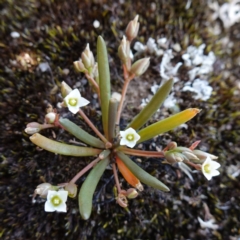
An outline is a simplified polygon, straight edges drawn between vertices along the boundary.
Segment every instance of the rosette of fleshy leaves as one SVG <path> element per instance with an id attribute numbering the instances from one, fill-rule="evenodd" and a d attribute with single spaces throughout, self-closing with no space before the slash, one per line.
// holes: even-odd
<path id="1" fill-rule="evenodd" d="M 103 132 L 99 131 L 96 127 L 80 107 L 87 105 L 89 101 L 82 97 L 80 93 L 77 89 L 73 89 L 64 82 L 62 83 L 61 90 L 63 101 L 62 106 L 67 107 L 74 114 L 79 114 L 82 118 L 95 133 L 95 137 L 68 119 L 62 118 L 55 110 L 51 109 L 46 117 L 44 124 L 32 123 L 28 124 L 26 132 L 33 135 L 29 139 L 39 147 L 48 151 L 58 154 L 79 157 L 96 157 L 93 161 L 75 175 L 70 182 L 61 184 L 53 188 L 51 184 L 44 184 L 44 189 L 42 185 L 35 190 L 34 198 L 36 194 L 47 198 L 48 206 L 52 206 L 44 209 L 56 210 L 60 211 L 61 207 L 55 207 L 63 202 L 65 207 L 66 196 L 62 197 L 64 191 L 67 191 L 69 197 L 74 197 L 77 193 L 77 187 L 75 183 L 86 172 L 90 171 L 80 188 L 78 195 L 79 209 L 81 215 L 83 219 L 89 219 L 92 211 L 92 203 L 95 190 L 105 170 L 110 163 L 113 171 L 116 186 L 114 190 L 116 201 L 122 207 L 127 208 L 129 199 L 135 198 L 138 194 L 137 190 L 143 192 L 143 187 L 142 183 L 162 191 L 169 191 L 168 187 L 158 179 L 145 171 L 129 157 L 129 155 L 138 156 L 164 158 L 166 153 L 155 151 L 144 151 L 140 149 L 134 149 L 135 145 L 151 139 L 158 135 L 166 132 L 177 127 L 193 118 L 200 111 L 195 108 L 187 109 L 158 122 L 143 127 L 154 114 L 159 109 L 171 90 L 173 85 L 173 80 L 171 79 L 165 82 L 159 89 L 150 101 L 128 125 L 125 129 L 121 129 L 119 124 L 124 101 L 127 88 L 133 78 L 142 75 L 148 67 L 150 62 L 148 58 L 144 58 L 132 63 L 130 56 L 130 45 L 132 40 L 137 36 L 139 25 L 137 16 L 127 27 L 126 34 L 119 46 L 118 53 L 122 62 L 124 79 L 124 83 L 120 100 L 111 96 L 111 84 L 107 48 L 104 39 L 99 35 L 97 42 L 97 63 L 88 45 L 82 54 L 80 60 L 73 63 L 77 71 L 84 73 L 94 91 L 98 94 L 99 102 L 101 107 Z M 61 127 L 79 140 L 87 145 L 86 147 L 73 145 L 59 142 L 43 136 L 38 132 L 43 129 L 51 127 Z M 132 188 L 126 190 L 122 189 L 119 182 L 117 168 Z M 51 197 L 47 195 L 47 191 L 51 193 Z M 63 192 L 58 193 L 53 191 L 61 191 Z"/>

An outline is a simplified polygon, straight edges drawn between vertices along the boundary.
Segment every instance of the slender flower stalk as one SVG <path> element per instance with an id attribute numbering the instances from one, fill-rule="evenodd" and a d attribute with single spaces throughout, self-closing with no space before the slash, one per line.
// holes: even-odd
<path id="1" fill-rule="evenodd" d="M 94 160 L 83 169 L 79 172 L 74 177 L 70 182 L 71 183 L 76 183 L 77 180 L 83 175 L 97 164 L 101 159 L 99 157 Z"/>
<path id="2" fill-rule="evenodd" d="M 79 113 L 84 120 L 89 126 L 97 135 L 106 145 L 106 148 L 110 148 L 112 145 L 100 132 L 94 125 L 91 121 L 85 114 L 81 109 L 79 109 Z"/>
<path id="3" fill-rule="evenodd" d="M 125 79 L 124 85 L 122 90 L 122 94 L 120 95 L 122 95 L 121 99 L 119 103 L 117 114 L 116 120 L 116 124 L 119 125 L 121 113 L 122 111 L 123 105 L 125 98 L 128 86 L 130 82 L 135 76 L 135 74 L 131 74 L 127 79 Z"/>
<path id="4" fill-rule="evenodd" d="M 122 191 L 120 185 L 117 172 L 116 168 L 116 164 L 114 163 L 113 162 L 112 167 L 114 175 L 115 183 L 119 194 L 121 191 Z"/>
<path id="5" fill-rule="evenodd" d="M 124 147 L 118 147 L 117 150 L 121 150 L 120 151 L 125 153 L 126 154 L 135 156 L 150 157 L 162 158 L 164 157 L 164 153 L 163 152 L 149 151 L 145 151 L 136 149 L 132 149 Z"/>
<path id="6" fill-rule="evenodd" d="M 85 73 L 85 75 L 86 77 L 93 86 L 93 87 L 96 91 L 98 95 L 99 100 L 100 102 L 100 93 L 99 86 L 96 81 L 95 81 L 93 77 L 92 77 L 87 73 Z"/>

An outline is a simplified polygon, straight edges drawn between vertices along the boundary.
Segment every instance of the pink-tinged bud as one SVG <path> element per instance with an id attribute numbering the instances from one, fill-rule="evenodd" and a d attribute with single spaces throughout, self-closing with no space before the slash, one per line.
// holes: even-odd
<path id="1" fill-rule="evenodd" d="M 31 135 L 39 132 L 44 127 L 42 127 L 43 125 L 36 122 L 32 122 L 28 124 L 27 123 L 27 128 L 25 130 L 26 133 Z"/>
<path id="2" fill-rule="evenodd" d="M 126 41 L 126 37 L 124 35 L 120 45 L 118 49 L 118 55 L 119 57 L 123 63 L 127 63 L 130 58 L 130 43 L 127 39 Z"/>
<path id="3" fill-rule="evenodd" d="M 67 84 L 63 81 L 61 84 L 61 94 L 64 99 L 72 90 L 72 88 Z"/>
<path id="4" fill-rule="evenodd" d="M 93 54 L 89 47 L 89 45 L 88 43 L 85 49 L 82 53 L 81 58 L 83 63 L 85 67 L 85 68 L 90 69 L 88 68 L 93 68 L 95 64 L 95 62 Z"/>
<path id="5" fill-rule="evenodd" d="M 68 183 L 64 188 L 67 192 L 68 190 L 68 195 L 70 198 L 74 198 L 76 196 L 77 192 L 77 185 L 73 183 Z"/>
<path id="6" fill-rule="evenodd" d="M 137 197 L 138 196 L 138 192 L 133 188 L 131 188 L 127 190 L 127 194 L 126 195 L 128 199 L 133 199 Z"/>
<path id="7" fill-rule="evenodd" d="M 45 115 L 45 121 L 50 124 L 54 123 L 56 119 L 56 116 L 57 114 L 53 112 L 49 112 L 49 113 Z"/>
<path id="8" fill-rule="evenodd" d="M 41 183 L 43 184 L 38 185 L 34 192 L 35 195 L 39 194 L 37 195 L 41 196 L 39 197 L 46 198 L 49 190 L 53 190 L 55 188 L 49 183 Z"/>
<path id="9" fill-rule="evenodd" d="M 81 59 L 77 61 L 76 61 L 73 63 L 75 68 L 78 72 L 87 72 L 87 70 L 84 65 L 82 61 L 82 59 Z"/>
<path id="10" fill-rule="evenodd" d="M 121 207 L 126 208 L 128 206 L 128 202 L 127 199 L 123 194 L 119 194 L 117 198 L 116 197 L 116 201 Z"/>
<path id="11" fill-rule="evenodd" d="M 135 18 L 133 19 L 135 20 L 130 21 L 126 29 L 126 34 L 127 38 L 130 42 L 138 35 L 139 25 L 138 19 L 139 17 L 137 14 Z"/>
<path id="12" fill-rule="evenodd" d="M 170 150 L 171 150 L 177 147 L 177 143 L 175 142 L 170 142 L 169 144 L 168 142 L 167 149 Z"/>
<path id="13" fill-rule="evenodd" d="M 132 66 L 130 71 L 131 73 L 137 75 L 135 76 L 139 76 L 141 75 L 146 71 L 149 66 L 150 62 L 150 58 L 145 58 L 141 59 L 135 62 Z"/>

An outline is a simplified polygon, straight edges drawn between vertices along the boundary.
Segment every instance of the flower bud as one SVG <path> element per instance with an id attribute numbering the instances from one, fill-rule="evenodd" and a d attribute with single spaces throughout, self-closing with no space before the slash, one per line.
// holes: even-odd
<path id="1" fill-rule="evenodd" d="M 145 58 L 141 59 L 135 62 L 132 66 L 130 71 L 131 73 L 137 75 L 135 76 L 139 76 L 141 75 L 146 71 L 149 66 L 150 62 L 150 58 Z"/>
<path id="2" fill-rule="evenodd" d="M 138 196 L 138 192 L 133 188 L 131 188 L 127 190 L 127 195 L 126 195 L 128 199 L 133 199 L 137 197 Z"/>
<path id="3" fill-rule="evenodd" d="M 126 34 L 127 38 L 130 42 L 137 36 L 139 28 L 139 24 L 138 20 L 139 16 L 137 14 L 135 18 L 133 19 L 135 20 L 130 21 L 126 29 Z"/>
<path id="4" fill-rule="evenodd" d="M 26 133 L 31 135 L 39 132 L 40 130 L 41 132 L 42 126 L 43 125 L 36 122 L 32 122 L 28 124 L 27 123 L 27 128 L 25 130 Z"/>
<path id="5" fill-rule="evenodd" d="M 218 159 L 218 157 L 214 155 L 210 154 L 200 150 L 193 150 L 193 152 L 200 160 L 204 160 L 205 161 L 207 157 L 210 157 L 212 159 Z"/>
<path id="6" fill-rule="evenodd" d="M 127 199 L 123 194 L 119 194 L 117 198 L 116 197 L 116 201 L 121 207 L 126 208 L 128 206 L 128 202 Z"/>
<path id="7" fill-rule="evenodd" d="M 169 144 L 168 142 L 167 149 L 170 150 L 171 150 L 177 147 L 177 143 L 175 142 L 170 142 Z"/>
<path id="8" fill-rule="evenodd" d="M 93 68 L 95 63 L 94 57 L 92 52 L 89 47 L 89 45 L 88 43 L 84 51 L 82 52 L 81 57 L 83 63 L 85 68 Z"/>
<path id="9" fill-rule="evenodd" d="M 77 61 L 76 61 L 73 63 L 75 68 L 78 72 L 87 72 L 87 70 L 84 65 L 82 61 L 82 59 L 81 59 Z"/>
<path id="10" fill-rule="evenodd" d="M 57 114 L 53 112 L 50 112 L 46 114 L 45 117 L 45 121 L 49 124 L 51 124 L 55 122 L 56 118 L 56 116 Z"/>
<path id="11" fill-rule="evenodd" d="M 130 60 L 130 44 L 128 40 L 127 41 L 125 36 L 124 35 L 120 45 L 118 49 L 118 55 L 121 60 L 123 63 L 127 63 L 128 61 L 129 58 Z"/>
<path id="12" fill-rule="evenodd" d="M 34 192 L 35 196 L 36 195 L 38 194 L 40 197 L 45 198 L 46 198 L 49 190 L 53 190 L 54 189 L 52 185 L 49 183 L 43 183 L 39 185 L 38 185 Z"/>
<path id="13" fill-rule="evenodd" d="M 64 188 L 67 192 L 68 190 L 68 195 L 70 198 L 74 198 L 76 196 L 77 192 L 77 185 L 73 183 L 71 183 L 71 182 L 67 184 Z"/>
<path id="14" fill-rule="evenodd" d="M 67 84 L 63 81 L 61 84 L 61 94 L 64 99 L 72 90 L 72 88 Z"/>
<path id="15" fill-rule="evenodd" d="M 194 161 L 199 160 L 197 156 L 193 153 L 193 151 L 188 148 L 184 147 L 177 147 L 165 152 L 164 155 L 166 159 L 166 160 L 169 164 L 173 164 L 177 162 L 190 161 Z"/>

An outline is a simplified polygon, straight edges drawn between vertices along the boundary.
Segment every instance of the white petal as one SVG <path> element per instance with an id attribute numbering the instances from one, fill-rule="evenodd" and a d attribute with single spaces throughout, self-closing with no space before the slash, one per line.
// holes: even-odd
<path id="1" fill-rule="evenodd" d="M 120 145 L 127 145 L 128 144 L 128 140 L 127 142 L 126 140 L 123 136 L 123 138 L 121 138 L 120 143 Z"/>
<path id="2" fill-rule="evenodd" d="M 126 131 L 120 131 L 120 135 L 122 138 L 126 138 L 124 137 L 128 134 L 127 133 Z M 125 144 L 124 143 L 124 145 L 125 145 Z"/>
<path id="3" fill-rule="evenodd" d="M 90 102 L 86 99 L 82 97 L 81 96 L 78 104 L 78 107 L 82 107 L 88 105 Z"/>
<path id="4" fill-rule="evenodd" d="M 79 111 L 79 107 L 77 106 L 72 106 L 68 105 L 68 107 L 69 111 L 70 111 L 75 114 Z"/>
<path id="5" fill-rule="evenodd" d="M 134 141 L 130 141 L 132 142 L 127 142 L 126 146 L 129 146 L 127 147 L 133 148 L 136 144 L 136 142 Z"/>
<path id="6" fill-rule="evenodd" d="M 211 161 L 211 166 L 213 169 L 217 169 L 221 166 L 218 162 L 214 161 Z"/>
<path id="7" fill-rule="evenodd" d="M 207 173 L 203 171 L 203 175 L 209 180 L 213 179 L 212 178 L 212 175 Z"/>
<path id="8" fill-rule="evenodd" d="M 211 175 L 213 176 L 217 176 L 221 173 L 217 170 L 213 170 L 212 172 L 211 170 Z"/>
<path id="9" fill-rule="evenodd" d="M 136 141 L 136 142 L 140 139 L 140 135 L 137 134 L 137 132 L 134 136 L 134 138 Z"/>
<path id="10" fill-rule="evenodd" d="M 54 212 L 55 210 L 55 209 L 51 203 L 49 203 L 51 202 L 47 200 L 45 203 L 45 211 L 48 212 Z"/>
<path id="11" fill-rule="evenodd" d="M 67 207 L 65 203 L 61 203 L 59 206 L 55 207 L 56 211 L 61 212 L 67 212 Z"/>
<path id="12" fill-rule="evenodd" d="M 63 203 L 64 201 L 64 204 L 67 200 L 68 195 L 68 191 L 62 190 L 61 190 L 57 192 L 58 195 L 61 199 Z"/>
<path id="13" fill-rule="evenodd" d="M 73 98 L 75 98 L 80 99 L 81 97 L 81 95 L 78 89 L 75 89 L 71 91 L 66 97 L 66 99 Z"/>

